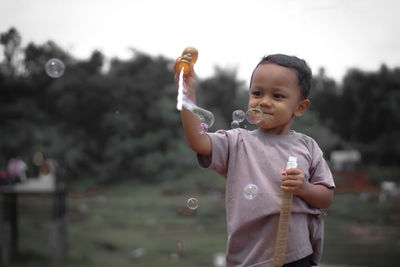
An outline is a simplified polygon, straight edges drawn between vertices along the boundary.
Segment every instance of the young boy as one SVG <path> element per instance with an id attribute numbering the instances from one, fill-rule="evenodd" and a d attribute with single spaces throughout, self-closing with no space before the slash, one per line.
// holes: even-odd
<path id="1" fill-rule="evenodd" d="M 285 266 L 307 266 L 316 265 L 320 259 L 322 251 L 324 212 L 320 209 L 329 207 L 333 200 L 334 181 L 328 166 L 323 157 L 322 151 L 313 139 L 303 134 L 290 130 L 294 119 L 303 115 L 311 104 L 307 98 L 310 89 L 312 73 L 305 61 L 293 56 L 277 54 L 264 57 L 255 68 L 251 77 L 248 108 L 260 108 L 263 113 L 263 119 L 257 123 L 258 129 L 253 131 L 239 129 L 203 134 L 199 132 L 199 119 L 188 110 L 182 108 L 181 115 L 184 130 L 190 147 L 197 153 L 198 161 L 201 167 L 215 170 L 227 179 L 226 192 L 226 206 L 228 233 L 226 257 L 228 266 L 274 266 L 273 258 L 282 196 L 284 191 L 294 193 L 285 261 Z M 184 77 L 184 84 L 189 98 L 196 102 L 195 92 L 196 80 L 194 70 Z M 255 185 L 259 191 L 254 199 L 247 199 L 242 190 L 249 184 Z M 298 167 L 285 170 L 289 155 L 297 157 Z"/>

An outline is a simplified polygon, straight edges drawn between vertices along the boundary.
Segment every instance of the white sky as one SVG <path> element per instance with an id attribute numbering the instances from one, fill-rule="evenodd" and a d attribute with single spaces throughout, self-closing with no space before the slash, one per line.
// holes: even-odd
<path id="1" fill-rule="evenodd" d="M 347 68 L 356 67 L 366 70 L 377 70 L 383 62 L 390 67 L 400 66 L 400 1 L 394 0 L 199 0 L 37 0 L 0 0 L 0 32 L 3 33 L 13 26 L 19 31 L 23 39 L 23 47 L 32 41 L 38 45 L 52 40 L 78 58 L 88 58 L 95 49 L 102 51 L 107 57 L 127 58 L 133 56 L 129 48 L 135 48 L 153 56 L 162 55 L 175 59 L 186 46 L 195 46 L 199 51 L 199 57 L 195 69 L 200 77 L 212 76 L 215 64 L 225 68 L 237 68 L 239 78 L 247 82 L 253 69 L 263 55 L 275 53 L 282 53 L 299 56 L 307 61 L 315 74 L 321 66 L 325 67 L 327 76 L 340 81 Z"/>

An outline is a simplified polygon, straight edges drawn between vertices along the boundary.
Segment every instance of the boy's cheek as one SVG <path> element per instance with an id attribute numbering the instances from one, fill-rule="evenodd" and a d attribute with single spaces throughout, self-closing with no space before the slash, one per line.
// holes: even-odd
<path id="1" fill-rule="evenodd" d="M 248 107 L 251 108 L 258 106 L 257 105 L 256 101 L 251 99 L 251 97 L 249 97 Z"/>

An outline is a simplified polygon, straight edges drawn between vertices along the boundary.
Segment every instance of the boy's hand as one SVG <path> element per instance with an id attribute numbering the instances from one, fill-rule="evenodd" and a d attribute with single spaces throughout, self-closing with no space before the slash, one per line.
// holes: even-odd
<path id="1" fill-rule="evenodd" d="M 290 168 L 292 169 L 284 170 L 282 173 L 282 180 L 281 189 L 288 192 L 292 193 L 296 195 L 301 195 L 305 189 L 307 183 L 304 176 L 303 172 L 299 169 L 295 168 Z"/>
<path id="2" fill-rule="evenodd" d="M 187 90 L 187 94 L 193 101 L 194 92 L 195 94 L 196 82 L 196 75 L 194 71 L 193 66 L 188 74 L 184 74 L 183 76 L 184 80 L 183 84 L 184 88 Z M 179 81 L 180 73 L 176 71 L 175 72 L 175 82 L 178 88 L 179 84 Z M 174 70 L 177 70 L 177 65 L 180 60 L 180 56 L 179 58 L 177 58 L 174 66 Z"/>

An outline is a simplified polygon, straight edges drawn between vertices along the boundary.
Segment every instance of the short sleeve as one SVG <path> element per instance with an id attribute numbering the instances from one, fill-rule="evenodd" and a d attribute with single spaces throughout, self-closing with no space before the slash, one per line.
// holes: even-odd
<path id="1" fill-rule="evenodd" d="M 310 168 L 310 183 L 315 184 L 320 184 L 325 186 L 330 189 L 334 189 L 335 188 L 335 184 L 333 178 L 333 176 L 328 165 L 323 156 L 323 152 L 322 151 L 318 145 L 314 140 L 312 140 L 311 149 L 312 156 L 312 160 Z"/>
<path id="2" fill-rule="evenodd" d="M 214 133 L 206 133 L 210 138 L 212 145 L 212 152 L 211 156 L 204 156 L 197 153 L 197 160 L 200 167 L 214 170 L 222 176 L 226 177 L 229 154 L 229 137 L 227 131 L 223 130 L 220 130 Z"/>

